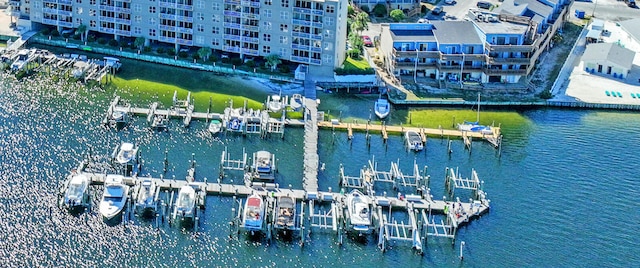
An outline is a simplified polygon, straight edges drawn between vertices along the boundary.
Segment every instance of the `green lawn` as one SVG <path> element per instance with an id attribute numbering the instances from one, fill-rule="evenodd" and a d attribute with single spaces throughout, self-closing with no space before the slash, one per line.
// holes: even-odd
<path id="1" fill-rule="evenodd" d="M 367 69 L 371 67 L 365 58 L 363 57 L 357 60 L 350 57 L 346 59 L 344 63 L 344 67 L 345 71 L 357 70 L 362 71 Z"/>

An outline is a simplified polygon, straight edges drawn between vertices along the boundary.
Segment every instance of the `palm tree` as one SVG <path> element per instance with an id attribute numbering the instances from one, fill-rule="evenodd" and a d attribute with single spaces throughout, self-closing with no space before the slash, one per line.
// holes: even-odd
<path id="1" fill-rule="evenodd" d="M 272 70 L 270 71 L 275 71 L 275 70 L 280 63 L 281 65 L 282 61 L 280 59 L 278 54 L 271 54 L 265 57 L 266 63 L 264 64 Z"/>
<path id="2" fill-rule="evenodd" d="M 135 42 L 134 40 L 134 45 L 140 49 L 140 51 L 143 47 L 145 43 L 145 38 L 143 37 L 136 37 Z"/>
<path id="3" fill-rule="evenodd" d="M 207 61 L 210 56 L 212 53 L 212 49 L 209 47 L 201 47 L 197 52 L 197 53 L 202 60 Z"/>
<path id="4" fill-rule="evenodd" d="M 368 30 L 368 22 L 370 22 L 370 20 L 369 15 L 365 12 L 359 12 L 355 17 L 355 18 L 354 22 L 359 25 L 359 28 L 361 28 L 360 32 L 363 30 Z"/>
<path id="5" fill-rule="evenodd" d="M 81 36 L 81 41 L 84 42 L 86 34 L 88 33 L 88 27 L 84 24 L 80 24 L 77 28 L 75 32 L 75 34 L 80 34 Z"/>

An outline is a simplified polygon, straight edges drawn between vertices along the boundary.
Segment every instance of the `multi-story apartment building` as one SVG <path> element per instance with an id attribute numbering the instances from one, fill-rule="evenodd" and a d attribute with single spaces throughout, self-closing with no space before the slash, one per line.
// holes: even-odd
<path id="1" fill-rule="evenodd" d="M 309 65 L 309 73 L 332 74 L 335 67 L 340 67 L 345 59 L 347 0 L 18 0 L 10 0 L 18 2 L 23 6 L 29 5 L 29 19 L 35 25 L 57 26 L 58 30 L 77 28 L 81 24 L 88 26 L 88 31 L 112 35 L 114 39 L 144 37 L 146 41 L 167 43 L 175 46 L 176 50 L 186 47 L 210 47 L 222 52 L 237 53 L 240 57 L 255 56 L 279 55 L 281 59 Z"/>

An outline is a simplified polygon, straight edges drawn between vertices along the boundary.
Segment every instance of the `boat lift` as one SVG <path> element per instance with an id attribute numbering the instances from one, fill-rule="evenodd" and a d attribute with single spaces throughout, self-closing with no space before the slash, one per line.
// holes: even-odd
<path id="1" fill-rule="evenodd" d="M 450 197 L 454 197 L 455 189 L 467 189 L 472 191 L 474 199 L 479 200 L 485 195 L 482 189 L 482 185 L 485 183 L 479 179 L 476 171 L 472 168 L 472 175 L 471 179 L 467 178 L 462 178 L 459 173 L 457 168 L 455 169 L 447 167 L 445 171 L 445 187 L 450 196 Z"/>
<path id="2" fill-rule="evenodd" d="M 404 221 L 399 222 L 391 217 L 391 207 L 389 207 L 388 216 L 384 214 L 381 206 L 377 206 L 374 218 L 379 222 L 378 226 L 379 230 L 378 235 L 378 245 L 383 252 L 387 249 L 387 244 L 391 241 L 396 241 L 411 242 L 412 246 L 419 254 L 423 254 L 423 242 L 421 238 L 421 234 L 420 225 L 417 221 L 413 204 L 409 202 L 406 207 L 409 218 L 409 222 L 404 224 Z"/>
<path id="3" fill-rule="evenodd" d="M 172 105 L 170 110 L 179 115 L 184 115 L 183 123 L 184 127 L 188 127 L 192 118 L 192 114 L 194 109 L 194 105 L 193 105 L 191 96 L 191 92 L 188 92 L 187 98 L 185 100 L 181 100 L 177 98 L 177 91 L 175 91 L 172 100 Z"/>
<path id="4" fill-rule="evenodd" d="M 399 169 L 399 162 L 392 162 L 389 171 L 380 171 L 376 162 L 373 159 L 368 161 L 368 165 L 362 168 L 358 177 L 345 175 L 344 168 L 341 164 L 339 171 L 340 173 L 339 178 L 343 187 L 359 189 L 362 189 L 369 193 L 373 193 L 375 183 L 391 183 L 396 191 L 400 187 L 413 187 L 417 189 L 417 191 L 424 191 L 428 188 L 430 176 L 426 175 L 427 171 L 427 167 L 425 165 L 422 174 L 416 162 L 414 160 L 413 175 L 406 175 Z"/>
<path id="5" fill-rule="evenodd" d="M 343 244 L 343 238 L 345 231 L 344 210 L 344 206 L 342 198 L 333 199 L 333 195 L 321 195 L 319 199 L 316 193 L 308 193 L 309 205 L 309 215 L 310 227 L 314 227 L 322 229 L 330 229 L 337 234 L 339 244 Z M 324 202 L 330 202 L 331 208 L 327 211 L 321 209 L 316 211 L 316 207 L 315 206 L 316 202 L 320 204 Z M 311 234 L 311 230 L 309 230 L 309 234 Z M 304 231 L 303 227 L 302 231 Z"/>
<path id="6" fill-rule="evenodd" d="M 236 159 L 232 159 L 230 158 L 230 154 L 228 151 L 226 145 L 225 148 L 222 154 L 220 165 L 220 169 L 219 178 L 223 180 L 225 173 L 224 175 L 225 170 L 245 171 L 247 167 L 247 152 L 246 154 L 244 147 L 243 149 L 242 158 L 237 160 Z"/>

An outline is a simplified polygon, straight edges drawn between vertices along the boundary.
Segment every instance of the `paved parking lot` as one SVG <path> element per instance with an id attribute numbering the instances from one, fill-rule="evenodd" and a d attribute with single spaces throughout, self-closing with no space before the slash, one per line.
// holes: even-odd
<path id="1" fill-rule="evenodd" d="M 460 0 L 456 1 L 452 4 L 446 4 L 444 0 L 440 0 L 434 4 L 422 3 L 422 5 L 427 6 L 428 9 L 431 9 L 436 6 L 443 6 L 443 11 L 440 15 L 435 15 L 430 12 L 428 12 L 425 18 L 431 20 L 441 20 L 448 19 L 459 20 L 463 20 L 467 13 L 470 8 L 476 8 L 477 0 Z M 483 0 L 483 1 L 492 3 L 495 6 L 501 3 L 497 0 Z"/>

